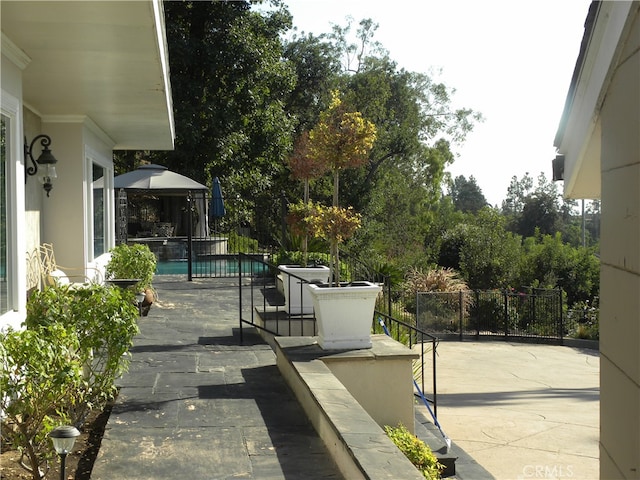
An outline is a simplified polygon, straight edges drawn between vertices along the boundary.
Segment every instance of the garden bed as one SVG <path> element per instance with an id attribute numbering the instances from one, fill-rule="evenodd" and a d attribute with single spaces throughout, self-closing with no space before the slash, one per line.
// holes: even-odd
<path id="1" fill-rule="evenodd" d="M 67 456 L 66 463 L 66 480 L 90 480 L 93 466 L 98 454 L 106 425 L 112 408 L 112 402 L 102 411 L 92 412 L 81 430 L 81 434 L 76 440 L 72 453 Z M 20 466 L 20 453 L 11 445 L 3 441 L 0 456 L 0 479 L 5 480 L 27 480 L 32 478 L 31 473 Z M 50 469 L 47 475 L 47 479 L 60 479 L 59 461 L 57 457 L 50 465 Z"/>

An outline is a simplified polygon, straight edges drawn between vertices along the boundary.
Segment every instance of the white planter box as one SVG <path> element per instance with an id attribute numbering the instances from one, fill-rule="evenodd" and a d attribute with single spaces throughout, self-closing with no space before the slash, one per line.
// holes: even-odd
<path id="1" fill-rule="evenodd" d="M 283 273 L 283 287 L 287 312 L 291 314 L 309 314 L 313 313 L 313 302 L 306 287 L 303 283 L 315 282 L 324 283 L 328 283 L 330 270 L 325 266 L 321 266 L 303 267 L 295 265 L 279 265 L 278 267 Z"/>
<path id="2" fill-rule="evenodd" d="M 320 347 L 326 350 L 339 349 L 356 349 L 371 348 L 371 330 L 376 299 L 382 288 L 381 286 L 370 282 L 356 282 L 349 286 L 333 287 L 311 284 L 307 285 L 313 301 L 318 329 L 318 342 Z"/>

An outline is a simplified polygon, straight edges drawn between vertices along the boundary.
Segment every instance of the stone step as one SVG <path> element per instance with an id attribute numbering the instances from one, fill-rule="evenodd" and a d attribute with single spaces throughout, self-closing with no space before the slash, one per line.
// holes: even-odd
<path id="1" fill-rule="evenodd" d="M 435 424 L 431 415 L 419 396 L 416 396 L 415 415 L 415 428 L 416 436 L 425 442 L 432 450 L 438 459 L 446 468 L 442 474 L 443 478 L 454 478 L 458 480 L 495 480 L 495 478 L 474 459 L 452 441 L 451 448 L 447 451 L 446 442 Z M 446 434 L 446 426 L 442 425 L 442 428 Z"/>

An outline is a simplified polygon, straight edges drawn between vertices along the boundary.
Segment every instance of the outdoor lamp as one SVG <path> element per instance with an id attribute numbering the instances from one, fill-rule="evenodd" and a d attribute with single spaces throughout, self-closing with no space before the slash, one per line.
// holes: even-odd
<path id="1" fill-rule="evenodd" d="M 24 147 L 25 157 L 25 183 L 28 176 L 32 176 L 38 173 L 39 166 L 43 169 L 38 177 L 48 197 L 52 188 L 52 180 L 57 177 L 55 166 L 57 160 L 53 155 L 49 147 L 51 140 L 48 135 L 40 134 L 35 137 L 28 146 L 27 141 L 25 136 L 25 143 Z M 33 156 L 33 150 L 34 144 L 39 139 L 43 150 L 36 161 Z M 27 165 L 27 159 L 31 160 L 32 166 Z"/>
<path id="2" fill-rule="evenodd" d="M 81 433 L 73 426 L 64 425 L 57 427 L 50 432 L 49 436 L 52 440 L 55 451 L 60 457 L 61 462 L 60 473 L 60 480 L 65 480 L 65 474 L 66 458 L 67 454 L 71 452 L 76 439 Z"/>

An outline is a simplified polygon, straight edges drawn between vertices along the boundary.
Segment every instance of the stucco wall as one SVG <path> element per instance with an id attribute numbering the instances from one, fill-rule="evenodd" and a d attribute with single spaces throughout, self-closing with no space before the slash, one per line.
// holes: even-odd
<path id="1" fill-rule="evenodd" d="M 601 287 L 600 347 L 601 358 L 601 478 L 640 479 L 640 52 L 640 27 L 637 18 L 633 30 L 607 93 L 601 113 L 602 131 L 601 172 L 602 190 Z"/>

